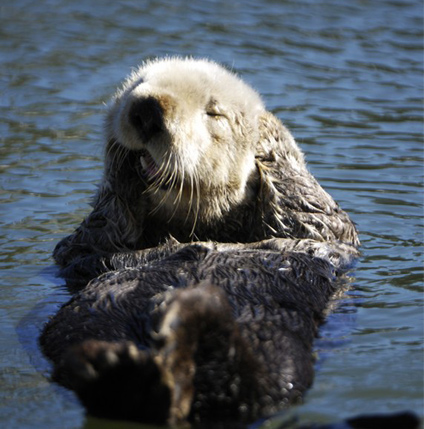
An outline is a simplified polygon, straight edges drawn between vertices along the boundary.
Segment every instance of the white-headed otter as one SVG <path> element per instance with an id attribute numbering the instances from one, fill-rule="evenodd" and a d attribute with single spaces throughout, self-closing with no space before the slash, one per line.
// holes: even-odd
<path id="1" fill-rule="evenodd" d="M 302 154 L 287 129 L 266 109 L 258 95 L 235 75 L 210 61 L 171 58 L 147 63 L 132 74 L 116 94 L 108 111 L 105 173 L 91 213 L 74 233 L 59 243 L 53 254 L 67 278 L 84 284 L 97 276 L 70 300 L 46 326 L 40 340 L 44 352 L 55 364 L 54 379 L 75 391 L 90 412 L 98 415 L 160 423 L 188 420 L 203 425 L 212 421 L 248 422 L 299 400 L 313 380 L 312 344 L 318 326 L 322 321 L 329 301 L 340 288 L 337 276 L 357 255 L 358 238 L 354 224 L 308 172 Z"/>
<path id="2" fill-rule="evenodd" d="M 206 241 L 250 243 L 276 237 L 297 239 L 310 238 L 321 242 L 338 241 L 354 246 L 359 244 L 355 228 L 349 218 L 308 172 L 301 152 L 290 133 L 275 116 L 266 111 L 258 94 L 233 74 L 212 62 L 204 60 L 170 58 L 146 63 L 129 77 L 113 98 L 106 120 L 107 140 L 104 176 L 94 202 L 94 209 L 74 233 L 60 242 L 54 252 L 55 260 L 64 268 L 86 255 L 95 255 L 154 247 L 165 242 L 171 236 L 180 242 Z"/>

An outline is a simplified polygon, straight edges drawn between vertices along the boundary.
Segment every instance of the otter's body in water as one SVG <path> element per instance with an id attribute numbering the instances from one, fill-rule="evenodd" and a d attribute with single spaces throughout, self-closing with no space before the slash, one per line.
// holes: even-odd
<path id="1" fill-rule="evenodd" d="M 87 409 L 94 414 L 162 423 L 189 420 L 193 422 L 228 421 L 248 422 L 299 400 L 313 380 L 312 344 L 331 298 L 342 289 L 341 275 L 358 255 L 359 240 L 353 223 L 307 170 L 303 156 L 290 133 L 276 117 L 266 111 L 258 94 L 233 74 L 210 61 L 172 58 L 147 63 L 129 77 L 112 101 L 106 120 L 107 138 L 104 175 L 91 213 L 73 234 L 59 242 L 53 255 L 71 285 L 86 286 L 48 323 L 41 337 L 42 349 L 55 364 L 54 379 L 75 390 Z"/>

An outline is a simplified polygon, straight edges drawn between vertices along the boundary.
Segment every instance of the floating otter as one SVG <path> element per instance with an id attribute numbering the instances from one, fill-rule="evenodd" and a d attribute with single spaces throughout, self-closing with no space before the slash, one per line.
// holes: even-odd
<path id="1" fill-rule="evenodd" d="M 129 77 L 113 99 L 106 118 L 106 134 L 105 166 L 103 178 L 94 201 L 94 209 L 77 230 L 58 244 L 53 256 L 60 266 L 68 268 L 67 274 L 71 276 L 72 264 L 89 255 L 103 255 L 154 247 L 165 243 L 171 236 L 180 242 L 207 241 L 234 243 L 250 243 L 272 238 L 312 239 L 322 242 L 340 241 L 354 247 L 359 244 L 355 227 L 346 214 L 321 187 L 307 170 L 303 155 L 289 132 L 275 116 L 266 111 L 258 94 L 233 74 L 210 61 L 172 58 L 147 63 Z"/>
<path id="2" fill-rule="evenodd" d="M 337 278 L 357 258 L 359 241 L 354 224 L 308 172 L 301 152 L 288 130 L 264 107 L 259 95 L 232 73 L 210 61 L 172 58 L 147 63 L 129 77 L 112 101 L 106 120 L 107 137 L 105 171 L 92 211 L 75 232 L 58 244 L 53 254 L 66 279 L 84 286 L 45 327 L 40 340 L 44 352 L 55 364 L 54 379 L 75 391 L 89 411 L 97 415 L 158 423 L 228 421 L 247 423 L 299 400 L 313 381 L 312 344 L 329 302 L 344 286 Z"/>

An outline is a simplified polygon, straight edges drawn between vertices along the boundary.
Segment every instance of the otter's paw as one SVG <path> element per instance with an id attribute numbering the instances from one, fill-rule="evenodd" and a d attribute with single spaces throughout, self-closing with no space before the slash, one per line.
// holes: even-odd
<path id="1" fill-rule="evenodd" d="M 82 235 L 80 228 L 78 228 L 74 233 L 66 237 L 59 241 L 55 248 L 53 252 L 53 257 L 56 263 L 61 267 L 65 267 L 81 256 L 87 255 L 93 253 L 93 249 L 88 244 L 83 242 Z"/>
<path id="2" fill-rule="evenodd" d="M 170 393 L 168 388 L 162 383 L 160 371 L 149 354 L 138 349 L 133 343 L 127 342 L 114 343 L 92 340 L 88 340 L 70 349 L 54 371 L 53 378 L 76 392 L 80 400 L 90 414 L 108 418 L 125 419 L 161 424 L 166 422 L 168 417 L 170 404 Z"/>
<path id="3" fill-rule="evenodd" d="M 72 262 L 60 270 L 60 276 L 66 280 L 66 284 L 71 291 L 75 290 L 79 290 L 89 283 L 88 282 L 106 272 L 112 271 L 113 267 L 108 264 L 108 258 L 102 255 L 92 254 L 94 255 L 88 255 L 84 257 L 75 257 Z"/>
<path id="4" fill-rule="evenodd" d="M 59 241 L 53 252 L 53 258 L 60 267 L 65 267 L 75 260 L 91 254 L 101 253 L 109 248 L 108 244 L 109 240 L 104 240 L 108 235 L 106 226 L 108 222 L 104 215 L 95 211 L 89 215 L 73 233 Z M 116 250 L 116 246 L 112 246 L 112 250 Z"/>

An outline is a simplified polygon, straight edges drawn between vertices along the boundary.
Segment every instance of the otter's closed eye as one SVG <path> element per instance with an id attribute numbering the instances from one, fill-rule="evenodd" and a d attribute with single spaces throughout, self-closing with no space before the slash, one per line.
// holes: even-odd
<path id="1" fill-rule="evenodd" d="M 206 112 L 207 116 L 212 117 L 217 119 L 224 118 L 226 117 L 222 110 L 217 104 L 215 101 L 211 101 L 206 107 Z"/>
<path id="2" fill-rule="evenodd" d="M 226 117 L 222 114 L 217 112 L 208 111 L 206 112 L 207 116 L 217 119 L 223 118 Z"/>

